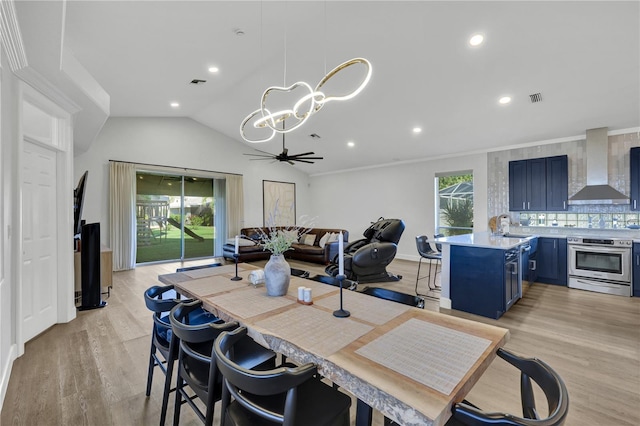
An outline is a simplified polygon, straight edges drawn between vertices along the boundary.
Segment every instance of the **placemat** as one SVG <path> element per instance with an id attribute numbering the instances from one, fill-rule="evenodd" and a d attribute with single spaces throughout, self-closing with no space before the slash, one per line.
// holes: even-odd
<path id="1" fill-rule="evenodd" d="M 233 317 L 246 319 L 286 306 L 297 303 L 296 301 L 285 297 L 271 297 L 266 295 L 266 289 L 263 287 L 254 288 L 250 286 L 248 288 L 216 296 L 208 297 L 206 300 L 226 311 Z"/>
<path id="2" fill-rule="evenodd" d="M 372 296 L 366 295 L 351 291 L 343 290 L 343 307 L 350 312 L 352 317 L 360 319 L 374 324 L 381 325 L 412 308 L 412 307 L 398 303 L 384 300 Z M 339 293 L 313 302 L 318 305 L 334 310 L 339 308 Z"/>
<path id="3" fill-rule="evenodd" d="M 236 289 L 239 289 L 247 286 L 249 282 L 247 280 L 233 281 L 227 276 L 210 276 L 181 283 L 180 286 L 193 293 L 196 297 L 200 298 L 211 295 Z"/>
<path id="4" fill-rule="evenodd" d="M 199 269 L 188 271 L 182 272 L 190 277 L 195 279 L 205 277 L 217 275 L 229 273 L 235 274 L 235 265 L 224 265 L 222 266 Z M 238 265 L 238 273 L 245 270 L 242 266 Z"/>
<path id="5" fill-rule="evenodd" d="M 427 322 L 416 319 L 411 319 L 357 350 L 356 353 L 444 394 L 449 395 L 491 343 L 489 340 Z"/>
<path id="6" fill-rule="evenodd" d="M 329 356 L 373 329 L 373 327 L 344 318 L 336 318 L 331 313 L 309 306 L 299 306 L 282 313 L 257 322 L 256 326 L 269 330 L 277 330 L 277 335 L 288 341 L 296 342 L 302 349 L 325 358 Z"/>
<path id="7" fill-rule="evenodd" d="M 288 295 L 297 298 L 297 290 L 299 286 L 307 287 L 312 289 L 312 296 L 315 304 L 315 298 L 336 291 L 336 287 L 335 287 L 306 279 L 295 279 L 294 280 L 292 276 L 291 284 L 288 290 Z"/>

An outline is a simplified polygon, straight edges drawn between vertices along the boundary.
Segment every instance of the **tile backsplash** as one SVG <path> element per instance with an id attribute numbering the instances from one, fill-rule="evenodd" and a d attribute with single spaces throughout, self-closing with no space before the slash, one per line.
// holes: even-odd
<path id="1" fill-rule="evenodd" d="M 489 217 L 505 213 L 510 215 L 513 223 L 519 223 L 524 226 L 545 226 L 563 228 L 582 228 L 619 229 L 640 224 L 637 212 L 631 212 L 630 205 L 569 205 L 567 212 L 509 212 L 508 165 L 510 161 L 561 155 L 568 155 L 568 192 L 570 198 L 586 185 L 586 140 L 547 144 L 488 153 L 488 197 L 487 212 Z M 640 132 L 608 136 L 608 179 L 611 186 L 626 195 L 630 195 L 630 148 L 640 146 Z"/>
<path id="2" fill-rule="evenodd" d="M 544 226 L 548 227 L 596 229 L 621 229 L 629 227 L 634 228 L 638 226 L 640 218 L 640 213 L 569 213 L 547 212 L 528 212 L 519 214 L 519 222 L 521 226 L 536 226 L 540 227 Z"/>

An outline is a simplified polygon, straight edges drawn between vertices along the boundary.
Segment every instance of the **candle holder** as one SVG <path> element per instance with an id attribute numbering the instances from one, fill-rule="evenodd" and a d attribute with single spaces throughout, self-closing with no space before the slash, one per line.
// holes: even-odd
<path id="1" fill-rule="evenodd" d="M 235 264 L 235 276 L 230 279 L 233 281 L 237 281 L 242 280 L 242 277 L 238 276 L 238 254 L 234 254 Z"/>
<path id="2" fill-rule="evenodd" d="M 343 309 L 343 282 L 346 277 L 342 274 L 340 274 L 335 277 L 337 278 L 339 282 L 340 292 L 340 309 L 333 312 L 333 315 L 340 318 L 345 318 L 350 316 L 350 312 L 346 310 Z"/>

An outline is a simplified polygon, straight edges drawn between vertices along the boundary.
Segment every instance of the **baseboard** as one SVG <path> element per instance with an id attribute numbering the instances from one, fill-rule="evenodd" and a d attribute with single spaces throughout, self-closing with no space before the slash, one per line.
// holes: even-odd
<path id="1" fill-rule="evenodd" d="M 17 348 L 15 344 L 10 347 L 9 351 L 6 365 L 3 365 L 2 367 L 0 379 L 0 411 L 2 410 L 3 404 L 8 386 L 11 374 L 12 367 L 13 363 L 16 358 Z"/>
<path id="2" fill-rule="evenodd" d="M 451 299 L 440 296 L 440 307 L 446 309 L 451 309 L 452 304 Z"/>

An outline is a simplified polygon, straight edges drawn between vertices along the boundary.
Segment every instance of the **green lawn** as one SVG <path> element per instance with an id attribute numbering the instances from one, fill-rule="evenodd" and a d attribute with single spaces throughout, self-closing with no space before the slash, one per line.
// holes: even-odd
<path id="1" fill-rule="evenodd" d="M 141 263 L 165 260 L 172 260 L 180 258 L 181 245 L 180 240 L 180 229 L 170 226 L 166 235 L 160 235 L 159 231 L 153 230 L 154 237 L 149 245 L 137 245 L 136 262 Z M 204 241 L 199 241 L 191 237 L 185 233 L 185 258 L 193 258 L 213 256 L 213 251 L 214 227 L 207 226 L 189 227 L 196 235 L 204 238 Z"/>

